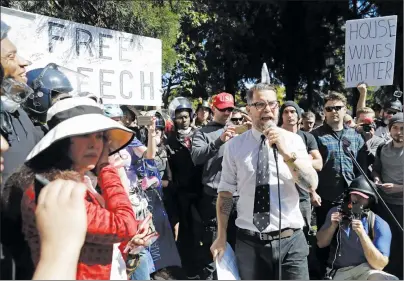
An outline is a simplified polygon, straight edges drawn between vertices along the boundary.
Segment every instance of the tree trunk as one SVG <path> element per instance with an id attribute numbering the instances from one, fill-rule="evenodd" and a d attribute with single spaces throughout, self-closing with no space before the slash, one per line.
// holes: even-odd
<path id="1" fill-rule="evenodd" d="M 285 85 L 286 91 L 286 101 L 294 101 L 295 93 L 297 87 L 294 82 L 293 84 L 291 84 Z"/>
<path id="2" fill-rule="evenodd" d="M 307 104 L 308 108 L 307 109 L 311 107 L 313 100 L 313 81 L 312 76 L 310 73 L 307 78 Z"/>

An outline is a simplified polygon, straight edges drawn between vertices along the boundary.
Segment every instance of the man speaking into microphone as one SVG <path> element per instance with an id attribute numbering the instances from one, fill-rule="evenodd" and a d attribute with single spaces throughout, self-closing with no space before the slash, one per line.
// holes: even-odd
<path id="1" fill-rule="evenodd" d="M 302 230 L 304 223 L 299 207 L 299 194 L 296 188 L 295 184 L 309 192 L 316 190 L 318 181 L 317 174 L 312 165 L 302 139 L 297 135 L 275 126 L 277 122 L 279 105 L 275 87 L 265 83 L 258 83 L 247 92 L 247 111 L 253 122 L 253 128 L 247 132 L 230 140 L 225 146 L 223 158 L 221 180 L 218 187 L 218 199 L 216 204 L 218 224 L 218 235 L 211 247 L 211 251 L 215 259 L 221 259 L 224 253 L 226 245 L 226 232 L 229 215 L 233 204 L 233 193 L 237 192 L 239 196 L 236 224 L 238 230 L 235 251 L 241 279 L 250 279 L 273 280 L 279 278 L 278 262 L 282 264 L 281 279 L 309 279 L 307 260 L 309 249 Z M 278 174 L 274 152 L 275 146 L 278 153 Z M 280 194 L 278 194 L 278 182 L 280 186 Z M 279 216 L 279 207 L 281 207 L 281 216 Z M 281 219 L 281 229 L 278 228 Z"/>

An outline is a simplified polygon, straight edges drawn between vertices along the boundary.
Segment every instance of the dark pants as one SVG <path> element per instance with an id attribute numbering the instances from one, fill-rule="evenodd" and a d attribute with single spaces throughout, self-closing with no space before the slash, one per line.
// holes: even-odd
<path id="1" fill-rule="evenodd" d="M 251 280 L 277 280 L 279 276 L 278 263 L 280 258 L 282 265 L 282 279 L 285 280 L 299 279 L 304 280 L 309 280 L 309 275 L 308 271 L 307 258 L 309 251 L 303 232 L 298 230 L 290 237 L 281 239 L 279 244 L 279 240 L 267 241 L 262 241 L 257 238 L 250 236 L 238 231 L 235 252 L 240 276 L 242 280 L 250 279 Z M 281 250 L 281 258 L 278 254 L 279 246 Z"/>
<path id="2" fill-rule="evenodd" d="M 208 252 L 205 251 L 203 254 L 209 256 L 204 260 L 209 262 L 203 265 L 202 271 L 198 274 L 201 279 L 216 279 L 216 266 L 210 251 L 210 247 L 213 243 L 216 238 L 217 234 L 217 226 L 216 209 L 217 195 L 208 194 L 204 192 L 202 197 L 197 206 L 197 211 L 201 221 L 203 228 L 200 233 L 201 237 L 199 239 L 202 243 L 207 246 Z M 227 231 L 227 241 L 233 249 L 235 248 L 236 240 L 237 227 L 235 225 L 235 221 L 237 217 L 236 208 L 237 198 L 234 198 L 233 203 L 233 208 L 231 213 L 229 217 Z"/>
<path id="3" fill-rule="evenodd" d="M 393 274 L 401 280 L 403 279 L 403 233 L 401 230 L 396 224 L 391 216 L 385 208 L 385 207 L 380 204 L 379 203 L 374 211 L 381 217 L 389 224 L 392 234 L 392 238 L 390 250 L 389 262 L 387 266 L 383 270 L 388 273 Z M 399 205 L 387 204 L 389 208 L 392 212 L 401 225 L 401 228 L 403 225 L 403 206 Z"/>
<path id="4" fill-rule="evenodd" d="M 302 214 L 305 224 L 303 228 L 303 231 L 307 241 L 308 239 L 308 234 L 311 227 L 311 204 L 310 200 L 309 200 L 303 199 L 305 200 L 300 200 L 299 205 L 300 210 Z"/>

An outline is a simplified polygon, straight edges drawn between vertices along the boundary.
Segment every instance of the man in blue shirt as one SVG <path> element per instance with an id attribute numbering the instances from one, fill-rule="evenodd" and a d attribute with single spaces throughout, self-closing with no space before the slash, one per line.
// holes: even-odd
<path id="1" fill-rule="evenodd" d="M 394 276 L 382 271 L 389 261 L 391 238 L 392 237 L 389 225 L 380 217 L 368 210 L 371 203 L 377 203 L 377 198 L 373 190 L 362 175 L 352 181 L 348 189 L 349 197 L 345 199 L 340 208 L 336 207 L 331 208 L 327 215 L 326 220 L 322 227 L 317 233 L 317 245 L 321 248 L 330 246 L 330 254 L 327 263 L 327 277 L 337 280 L 399 280 Z"/>

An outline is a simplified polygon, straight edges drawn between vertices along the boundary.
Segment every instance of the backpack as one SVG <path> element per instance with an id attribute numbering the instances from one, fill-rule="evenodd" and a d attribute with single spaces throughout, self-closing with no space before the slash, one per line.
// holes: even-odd
<path id="1" fill-rule="evenodd" d="M 373 242 L 375 237 L 374 230 L 375 220 L 376 216 L 373 211 L 369 211 L 368 214 L 367 220 L 368 226 L 368 235 L 372 242 Z"/>

